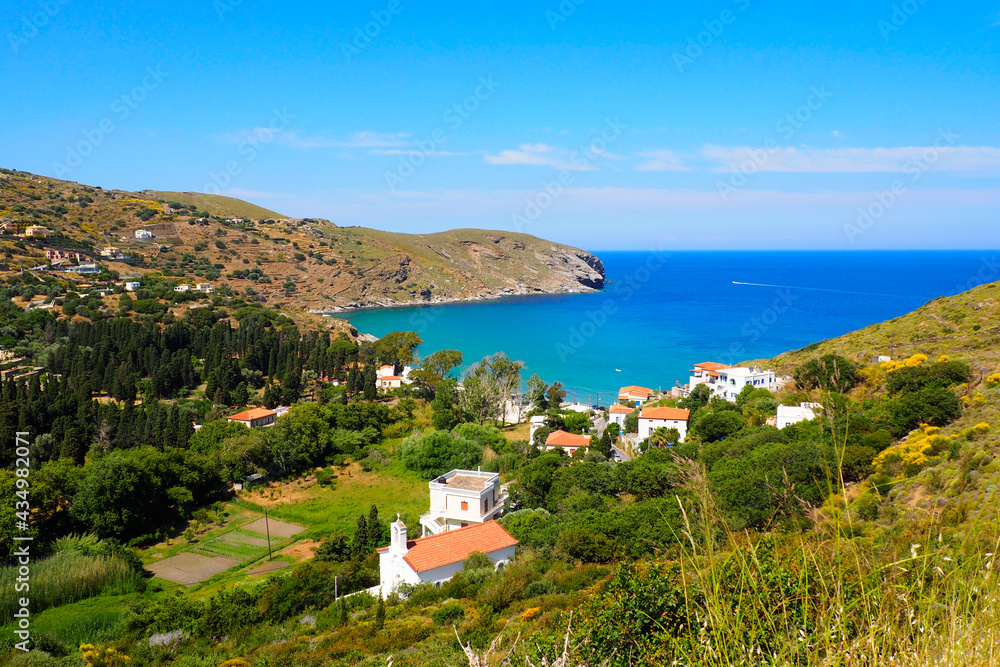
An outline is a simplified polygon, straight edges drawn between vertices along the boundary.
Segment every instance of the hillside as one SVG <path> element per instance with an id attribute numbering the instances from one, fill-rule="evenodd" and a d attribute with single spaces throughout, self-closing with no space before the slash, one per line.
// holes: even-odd
<path id="1" fill-rule="evenodd" d="M 777 370 L 784 372 L 814 357 L 834 353 L 862 362 L 870 363 L 873 357 L 882 355 L 905 359 L 913 354 L 922 353 L 933 359 L 943 355 L 966 357 L 979 372 L 987 374 L 1000 368 L 1000 283 L 989 283 L 951 297 L 938 297 L 916 310 L 894 319 L 872 325 L 837 338 L 826 340 L 777 356 L 768 363 Z"/>
<path id="2" fill-rule="evenodd" d="M 201 211 L 206 211 L 212 215 L 216 215 L 224 217 L 241 217 L 257 219 L 281 219 L 289 217 L 245 201 L 230 197 L 193 192 L 180 192 L 145 190 L 137 194 L 155 200 L 162 200 L 181 203 Z"/>
<path id="3" fill-rule="evenodd" d="M 299 310 L 327 313 L 354 307 L 433 303 L 526 294 L 598 291 L 605 285 L 602 261 L 590 253 L 523 234 L 465 229 L 426 235 L 391 233 L 358 227 L 342 228 L 322 219 L 286 219 L 273 212 L 236 199 L 208 195 L 147 190 L 137 193 L 105 189 L 3 169 L 0 173 L 0 222 L 5 226 L 0 240 L 6 260 L 0 269 L 12 271 L 46 266 L 46 250 L 63 249 L 81 252 L 80 262 L 96 261 L 121 275 L 155 271 L 188 283 L 211 283 L 246 298 Z M 25 237 L 29 224 L 47 228 L 48 238 Z M 137 238 L 136 231 L 149 232 L 151 237 Z"/>

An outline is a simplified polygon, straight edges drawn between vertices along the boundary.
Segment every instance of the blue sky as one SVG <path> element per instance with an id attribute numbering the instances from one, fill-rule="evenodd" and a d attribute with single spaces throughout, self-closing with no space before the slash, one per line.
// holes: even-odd
<path id="1" fill-rule="evenodd" d="M 1000 232 L 1000 2 L 886 1 L 823 3 L 720 0 L 703 3 L 558 2 L 436 3 L 405 0 L 289 4 L 256 0 L 176 0 L 171 3 L 7 0 L 0 47 L 0 165 L 110 188 L 222 192 L 292 215 L 418 233 L 461 227 L 516 230 L 591 249 L 996 248 Z"/>

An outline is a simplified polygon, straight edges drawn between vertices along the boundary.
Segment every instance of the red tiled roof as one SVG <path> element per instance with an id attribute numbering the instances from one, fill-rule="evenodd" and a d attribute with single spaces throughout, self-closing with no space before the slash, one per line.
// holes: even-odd
<path id="1" fill-rule="evenodd" d="M 381 380 L 386 381 L 401 381 L 403 377 L 397 376 L 393 376 L 389 375 L 391 376 L 384 376 L 380 378 Z"/>
<path id="2" fill-rule="evenodd" d="M 575 434 L 561 430 L 557 430 L 549 434 L 546 441 L 546 446 L 575 447 L 589 447 L 592 436 Z"/>
<path id="3" fill-rule="evenodd" d="M 690 410 L 682 409 L 672 407 L 649 407 L 642 410 L 639 418 L 646 419 L 673 420 L 685 421 L 689 420 Z"/>
<path id="4" fill-rule="evenodd" d="M 382 365 L 379 370 L 384 370 L 388 369 L 391 371 L 395 370 L 394 369 L 394 366 L 390 365 Z"/>
<path id="5" fill-rule="evenodd" d="M 619 397 L 630 395 L 643 395 L 647 397 L 655 393 L 652 389 L 639 386 L 626 386 L 619 389 Z"/>
<path id="6" fill-rule="evenodd" d="M 695 369 L 699 369 L 707 371 L 717 371 L 723 369 L 730 368 L 730 366 L 728 365 L 716 362 L 704 362 L 693 365 Z"/>
<path id="7" fill-rule="evenodd" d="M 263 408 L 254 408 L 232 415 L 228 417 L 229 420 L 248 421 L 276 415 L 276 412 Z"/>
<path id="8" fill-rule="evenodd" d="M 516 546 L 519 542 L 497 522 L 491 521 L 408 541 L 407 545 L 408 551 L 404 559 L 415 572 L 422 572 L 465 560 L 473 552 L 489 553 L 512 546 Z M 379 552 L 387 551 L 388 547 L 378 548 Z"/>
<path id="9" fill-rule="evenodd" d="M 633 408 L 619 404 L 615 404 L 610 408 L 609 412 L 613 414 L 629 414 L 633 412 Z"/>

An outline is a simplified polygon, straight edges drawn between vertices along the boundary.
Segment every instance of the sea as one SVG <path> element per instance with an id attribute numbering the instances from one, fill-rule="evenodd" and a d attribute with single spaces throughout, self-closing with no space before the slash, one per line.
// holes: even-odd
<path id="1" fill-rule="evenodd" d="M 569 391 L 568 400 L 605 405 L 614 402 L 620 386 L 637 385 L 664 390 L 686 381 L 693 364 L 708 360 L 731 364 L 770 357 L 905 314 L 938 297 L 955 294 L 1000 279 L 997 251 L 873 251 L 651 252 L 593 251 L 605 262 L 607 285 L 601 293 L 525 296 L 486 301 L 414 307 L 360 309 L 337 315 L 350 321 L 361 332 L 381 336 L 396 330 L 416 331 L 424 342 L 418 350 L 423 356 L 443 348 L 461 350 L 466 367 L 497 351 L 524 364 L 523 380 L 536 373 L 547 382 L 560 381 Z M 873 354 L 888 354 L 888 350 L 864 350 Z"/>

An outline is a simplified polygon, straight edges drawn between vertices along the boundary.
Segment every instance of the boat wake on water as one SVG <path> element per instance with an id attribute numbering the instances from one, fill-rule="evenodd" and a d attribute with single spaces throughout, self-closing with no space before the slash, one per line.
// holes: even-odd
<path id="1" fill-rule="evenodd" d="M 732 285 L 753 286 L 795 290 L 816 291 L 857 295 L 872 296 L 891 298 L 909 298 L 905 295 L 897 294 L 890 294 L 858 291 L 828 288 L 808 287 L 757 283 L 748 282 L 732 281 Z"/>

